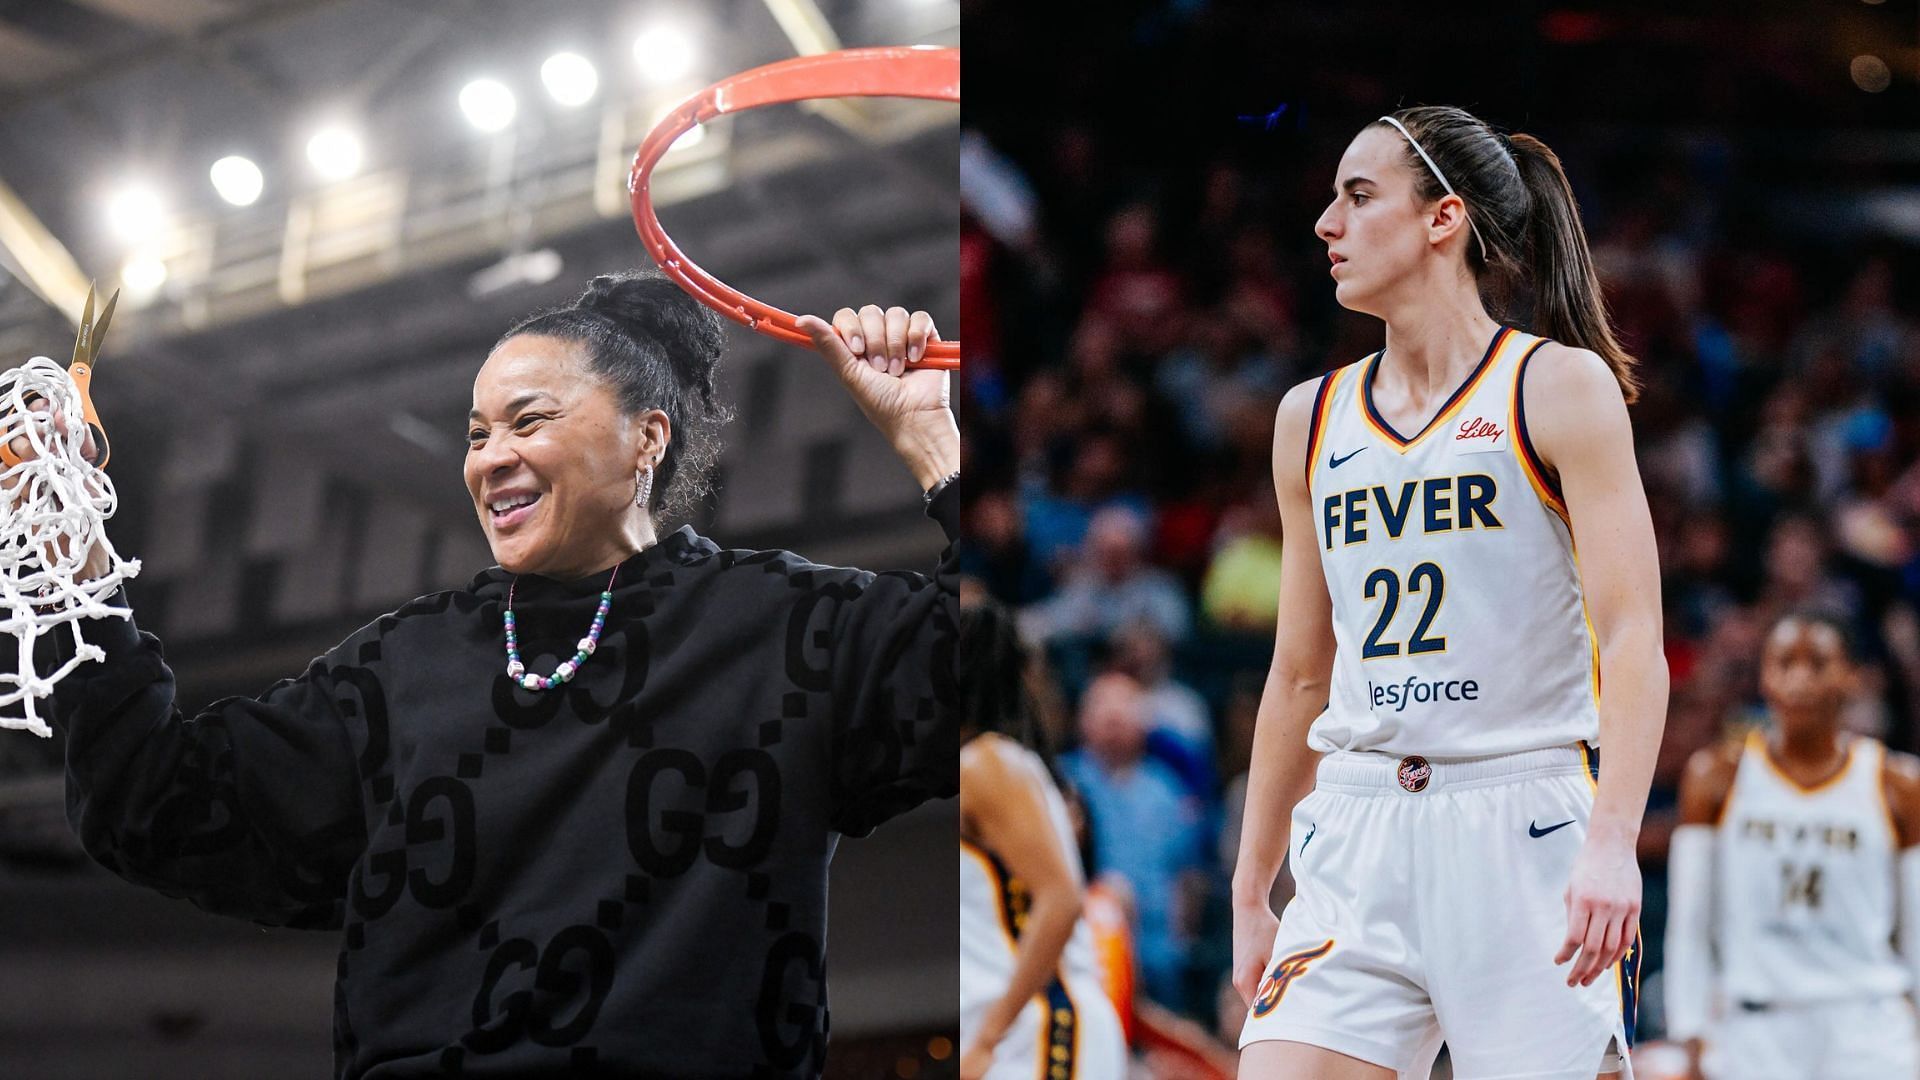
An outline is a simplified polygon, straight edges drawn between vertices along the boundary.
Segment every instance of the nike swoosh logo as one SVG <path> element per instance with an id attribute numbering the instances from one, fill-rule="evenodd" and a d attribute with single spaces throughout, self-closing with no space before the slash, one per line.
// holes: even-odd
<path id="1" fill-rule="evenodd" d="M 1364 446 L 1343 456 L 1336 456 L 1330 453 L 1329 464 L 1330 469 L 1337 468 L 1365 449 Z"/>
<path id="2" fill-rule="evenodd" d="M 1310 827 L 1309 832 L 1303 842 L 1300 851 L 1302 857 L 1306 847 L 1314 836 L 1317 831 L 1317 822 Z"/>
<path id="3" fill-rule="evenodd" d="M 1530 821 L 1529 830 L 1529 835 L 1534 838 L 1539 838 L 1572 824 L 1574 820 L 1569 820 L 1543 829 L 1539 828 L 1536 823 Z"/>

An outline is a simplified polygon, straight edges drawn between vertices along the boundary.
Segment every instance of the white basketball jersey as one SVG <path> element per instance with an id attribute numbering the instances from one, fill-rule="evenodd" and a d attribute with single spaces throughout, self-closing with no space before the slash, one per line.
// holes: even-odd
<path id="1" fill-rule="evenodd" d="M 961 843 L 959 905 L 960 943 L 960 1019 L 963 1046 L 985 1010 L 1005 992 L 1014 970 L 1017 942 L 1022 933 L 1031 898 L 1022 882 L 1012 876 L 997 855 L 963 839 Z M 1056 982 L 1042 993 L 1047 997 L 1065 996 L 1077 1008 L 1108 1007 L 1097 971 L 1091 931 L 1084 918 L 1078 921 L 1060 959 Z M 1049 778 L 1044 785 L 1049 819 L 1033 827 L 1052 829 L 1064 847 L 1076 876 L 1083 876 L 1071 821 L 1064 799 Z M 1037 755 L 1016 744 L 1002 743 L 1004 751 L 1014 756 L 1020 765 L 1047 779 L 1045 767 Z"/>
<path id="2" fill-rule="evenodd" d="M 1884 746 L 1861 736 L 1849 743 L 1847 763 L 1835 778 L 1805 789 L 1779 772 L 1767 754 L 1764 737 L 1756 732 L 1749 736 L 1716 836 L 1715 933 L 1724 997 L 1731 1003 L 1799 1003 L 1906 992 L 1910 979 L 1891 945 L 1896 919 L 1896 838 L 1883 791 Z"/>
<path id="3" fill-rule="evenodd" d="M 1527 361 L 1546 340 L 1503 326 L 1472 373 L 1423 428 L 1403 437 L 1373 407 L 1371 390 L 1383 353 L 1328 373 L 1317 392 L 1306 465 L 1311 507 L 1332 607 L 1336 652 L 1328 706 L 1311 726 L 1309 743 L 1316 751 L 1351 750 L 1434 757 L 1489 755 L 1598 740 L 1599 654 L 1586 613 L 1564 502 L 1529 443 L 1517 388 Z"/>

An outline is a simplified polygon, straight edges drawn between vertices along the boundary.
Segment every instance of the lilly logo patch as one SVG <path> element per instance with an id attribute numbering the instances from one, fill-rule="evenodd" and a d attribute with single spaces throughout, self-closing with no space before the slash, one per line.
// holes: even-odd
<path id="1" fill-rule="evenodd" d="M 1451 441 L 1456 453 L 1479 453 L 1501 451 L 1507 449 L 1507 429 L 1493 421 L 1481 416 L 1475 416 L 1461 421 L 1455 428 Z"/>

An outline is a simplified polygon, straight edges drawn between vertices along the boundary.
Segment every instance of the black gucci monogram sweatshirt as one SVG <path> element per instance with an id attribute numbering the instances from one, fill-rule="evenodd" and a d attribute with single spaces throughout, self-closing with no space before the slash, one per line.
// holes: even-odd
<path id="1" fill-rule="evenodd" d="M 463 589 L 424 596 L 375 621 L 256 698 L 225 698 L 194 717 L 181 715 L 159 640 L 121 618 L 86 624 L 107 655 L 59 684 L 52 712 L 66 731 L 68 817 L 91 856 L 122 877 L 210 910 L 276 926 L 340 932 L 334 1020 L 335 1074 L 349 1078 L 602 1075 L 683 1079 L 813 1077 L 823 1068 L 829 1026 L 824 964 L 828 864 L 840 835 L 859 835 L 923 801 L 956 793 L 957 582 L 951 542 L 933 576 L 818 566 L 786 551 L 726 550 L 685 526 L 622 564 L 600 646 L 563 689 L 527 692 L 505 675 L 503 618 L 511 575 L 492 567 Z M 608 576 L 568 581 L 521 577 L 514 603 L 520 653 L 531 671 L 550 673 L 586 633 Z M 950 486 L 930 509 L 952 541 L 958 530 L 957 493 Z"/>

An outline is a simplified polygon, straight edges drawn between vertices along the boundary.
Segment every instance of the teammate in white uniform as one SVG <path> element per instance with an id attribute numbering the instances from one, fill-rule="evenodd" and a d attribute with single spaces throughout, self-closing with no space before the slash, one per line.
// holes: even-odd
<path id="1" fill-rule="evenodd" d="M 961 1080 L 1120 1080 L 1127 1072 L 1127 1052 L 1118 1015 L 1100 983 L 1090 929 L 1082 915 L 1085 885 L 1068 809 L 1044 758 L 1019 740 L 1044 748 L 1022 689 L 1024 658 L 1010 616 L 991 602 L 962 610 L 963 713 L 961 763 L 960 942 Z"/>
<path id="2" fill-rule="evenodd" d="M 1696 1076 L 1728 1080 L 1908 1080 L 1920 1075 L 1920 1044 L 1912 1002 L 1920 912 L 1920 774 L 1920 761 L 1841 730 L 1840 714 L 1857 681 L 1844 627 L 1822 615 L 1795 613 L 1775 624 L 1764 646 L 1760 681 L 1774 721 L 1771 732 L 1698 751 L 1688 763 L 1669 863 L 1672 896 L 1667 933 L 1666 996 L 1669 1035 L 1687 1044 Z"/>
<path id="3" fill-rule="evenodd" d="M 1444 1040 L 1458 1079 L 1629 1077 L 1641 883 L 1634 849 L 1666 707 L 1655 543 L 1626 418 L 1634 364 L 1609 331 L 1576 205 L 1556 157 L 1536 139 L 1501 135 L 1459 108 L 1406 109 L 1363 129 L 1346 150 L 1317 233 L 1329 246 L 1337 301 L 1386 322 L 1386 349 L 1293 389 L 1279 408 L 1273 463 L 1286 543 L 1275 654 L 1259 714 L 1242 843 L 1234 878 L 1234 982 L 1251 1007 L 1242 1035 L 1241 1077 L 1352 1080 L 1424 1076 Z M 1533 335 L 1490 317 L 1480 291 L 1503 280 L 1533 289 Z M 1290 859 L 1298 892 L 1277 921 L 1266 900 L 1283 859 Z"/>

